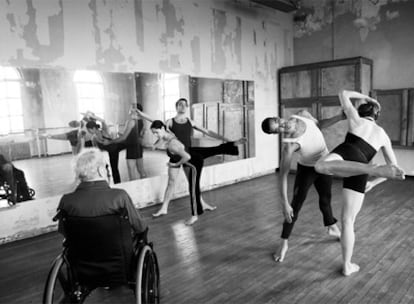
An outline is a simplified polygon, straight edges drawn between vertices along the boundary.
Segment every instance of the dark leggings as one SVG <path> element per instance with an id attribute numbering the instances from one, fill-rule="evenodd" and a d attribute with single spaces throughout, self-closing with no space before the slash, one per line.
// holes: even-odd
<path id="1" fill-rule="evenodd" d="M 209 157 L 222 154 L 234 155 L 238 155 L 238 147 L 233 143 L 235 142 L 228 142 L 217 146 L 209 147 L 190 147 L 189 150 L 191 155 L 191 152 L 198 154 L 203 160 Z"/>
<path id="2" fill-rule="evenodd" d="M 200 182 L 201 174 L 204 162 L 202 157 L 199 155 L 191 152 L 191 158 L 188 162 L 183 165 L 185 170 L 186 176 L 188 180 L 189 188 L 190 199 L 191 211 L 192 216 L 197 215 L 201 215 L 203 212 L 203 208 L 201 202 L 201 197 Z"/>
<path id="3" fill-rule="evenodd" d="M 331 193 L 332 177 L 324 174 L 317 173 L 313 167 L 304 166 L 298 163 L 294 186 L 294 194 L 291 205 L 293 210 L 293 214 L 292 223 L 284 222 L 281 237 L 283 239 L 288 239 L 293 229 L 293 227 L 298 217 L 299 212 L 306 198 L 308 191 L 313 183 L 319 195 L 319 207 L 323 217 L 324 226 L 329 226 L 334 224 L 338 221 L 333 216 L 331 205 Z"/>
<path id="4" fill-rule="evenodd" d="M 120 151 L 126 148 L 125 144 L 121 144 L 115 143 L 116 144 L 103 145 L 99 144 L 99 148 L 102 150 L 107 151 L 109 155 L 109 159 L 112 173 L 113 180 L 115 184 L 120 183 L 121 181 L 119 170 L 118 168 L 119 154 Z"/>
<path id="5" fill-rule="evenodd" d="M 206 158 L 217 155 L 223 154 L 238 155 L 238 149 L 232 141 L 227 143 L 212 147 L 190 147 L 189 152 L 191 159 L 183 166 L 186 170 L 186 176 L 188 180 L 192 215 L 201 215 L 203 212 L 201 201 L 201 197 L 200 182 L 204 161 Z"/>

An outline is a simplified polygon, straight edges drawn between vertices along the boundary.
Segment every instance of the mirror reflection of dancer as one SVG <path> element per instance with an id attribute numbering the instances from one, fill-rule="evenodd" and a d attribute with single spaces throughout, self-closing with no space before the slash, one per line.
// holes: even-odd
<path id="1" fill-rule="evenodd" d="M 190 193 L 191 212 L 192 214 L 191 218 L 186 221 L 186 225 L 191 225 L 198 220 L 198 216 L 202 214 L 204 211 L 201 200 L 200 185 L 199 186 L 201 170 L 203 165 L 203 159 L 194 154 L 195 158 L 190 152 L 186 151 L 185 147 L 172 132 L 167 131 L 166 127 L 163 122 L 159 120 L 154 120 L 150 127 L 153 134 L 157 136 L 160 144 L 164 143 L 167 150 L 167 154 L 170 158 L 168 165 L 169 168 L 179 168 L 183 166 L 188 169 L 189 183 Z"/>
<path id="2" fill-rule="evenodd" d="M 93 119 L 86 123 L 86 128 L 89 133 L 93 135 L 92 140 L 94 146 L 108 152 L 112 173 L 114 183 L 116 184 L 121 182 L 120 174 L 118 169 L 119 153 L 124 148 L 123 144 L 117 143 L 109 144 L 105 145 L 106 140 L 110 140 L 112 139 L 109 133 L 108 127 L 105 121 L 101 118 L 90 112 L 88 112 L 88 116 Z M 95 122 L 97 121 L 101 123 L 102 127 L 101 127 Z"/>
<path id="3" fill-rule="evenodd" d="M 136 108 L 142 112 L 142 108 L 141 104 L 137 104 L 132 107 L 129 113 L 130 119 L 126 122 L 124 132 L 123 130 L 122 135 L 115 139 L 111 140 L 104 141 L 104 145 L 112 144 L 121 143 L 125 144 L 126 148 L 126 158 L 128 171 L 130 180 L 133 180 L 141 178 L 145 178 L 147 175 L 144 168 L 143 159 L 143 152 L 142 139 L 145 131 L 143 121 L 134 110 Z"/>
<path id="4" fill-rule="evenodd" d="M 196 178 L 200 179 L 203 164 L 205 159 L 209 157 L 222 154 L 233 155 L 238 155 L 239 153 L 237 145 L 245 142 L 246 140 L 242 138 L 236 141 L 232 141 L 214 132 L 197 125 L 191 119 L 187 117 L 188 101 L 184 98 L 180 98 L 176 103 L 176 109 L 177 113 L 175 117 L 169 119 L 166 123 L 167 130 L 171 131 L 184 146 L 187 152 L 191 154 L 193 159 L 196 157 L 200 159 L 201 166 Z M 166 215 L 168 211 L 168 207 L 173 194 L 174 188 L 180 167 L 173 167 L 169 166 L 168 171 L 168 182 L 161 208 L 152 216 L 156 217 Z M 193 129 L 194 129 L 210 137 L 224 141 L 225 143 L 217 146 L 209 147 L 191 147 L 191 141 L 193 134 Z M 201 203 L 204 210 L 214 210 L 217 208 L 208 204 L 201 198 Z M 143 118 L 151 122 L 154 122 L 149 116 L 138 110 L 138 114 Z M 175 162 L 172 156 L 170 162 Z M 186 174 L 187 178 L 188 178 L 192 175 Z M 198 193 L 200 188 L 195 188 Z M 199 185 L 199 180 L 195 183 Z M 191 180 L 188 184 L 191 185 Z"/>
<path id="5" fill-rule="evenodd" d="M 359 271 L 359 266 L 351 262 L 355 239 L 354 228 L 354 223 L 357 215 L 361 209 L 365 194 L 367 180 L 368 174 L 380 178 L 373 182 L 377 184 L 385 178 L 404 179 L 404 171 L 397 166 L 397 161 L 388 136 L 384 130 L 379 126 L 376 123 L 381 108 L 379 103 L 375 99 L 357 92 L 343 90 L 339 93 L 339 97 L 341 105 L 347 117 L 349 129 L 344 142 L 337 147 L 328 155 L 319 160 L 316 165 L 316 170 L 321 173 L 343 177 L 343 195 L 344 201 L 342 211 L 342 236 L 341 240 L 343 260 L 343 275 L 348 276 L 355 272 Z M 387 165 L 370 164 L 371 160 L 381 148 Z M 351 102 L 351 98 L 358 99 L 364 103 L 359 106 L 357 110 Z"/>
<path id="6" fill-rule="evenodd" d="M 319 195 L 319 208 L 322 214 L 324 224 L 327 228 L 328 234 L 337 238 L 340 238 L 340 230 L 336 224 L 337 220 L 333 215 L 331 204 L 331 194 L 332 176 L 322 174 L 315 172 L 315 164 L 319 158 L 328 154 L 328 150 L 320 128 L 325 128 L 330 126 L 344 118 L 342 114 L 318 122 L 308 111 L 299 111 L 296 115 L 292 115 L 289 119 L 285 119 L 277 117 L 269 117 L 262 121 L 262 130 L 268 134 L 283 134 L 282 145 L 282 156 L 280 169 L 281 179 L 281 202 L 285 219 L 281 235 L 281 243 L 278 251 L 273 255 L 275 262 L 283 262 L 288 249 L 288 239 L 292 231 L 308 192 L 313 183 Z M 289 204 L 287 192 L 288 184 L 287 178 L 291 167 L 292 156 L 295 152 L 299 154 L 299 158 L 298 162 L 293 191 L 293 196 L 291 204 Z"/>
<path id="7" fill-rule="evenodd" d="M 45 135 L 48 139 L 61 140 L 68 140 L 71 146 L 73 156 L 79 153 L 82 147 L 80 139 L 80 132 L 81 122 L 74 120 L 68 123 L 69 127 L 74 128 L 74 129 L 68 132 L 57 134 L 51 134 Z"/>

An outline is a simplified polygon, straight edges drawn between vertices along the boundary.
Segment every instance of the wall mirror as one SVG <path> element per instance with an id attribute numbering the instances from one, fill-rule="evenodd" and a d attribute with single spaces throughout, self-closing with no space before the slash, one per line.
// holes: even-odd
<path id="1" fill-rule="evenodd" d="M 105 120 L 113 137 L 122 132 L 129 115 L 129 109 L 133 103 L 141 103 L 144 112 L 154 119 L 167 120 L 175 115 L 175 103 L 179 97 L 188 98 L 190 107 L 188 115 L 199 125 L 209 129 L 232 139 L 246 137 L 249 141 L 239 146 L 240 156 L 219 156 L 207 161 L 206 166 L 254 156 L 254 85 L 253 81 L 201 78 L 178 74 L 144 73 L 120 73 L 85 70 L 71 70 L 60 68 L 30 68 L 0 67 L 0 101 L 1 105 L 0 120 L 0 153 L 17 168 L 23 171 L 29 186 L 35 190 L 35 199 L 59 195 L 72 191 L 76 185 L 72 169 L 72 146 L 65 134 L 78 129 L 68 124 L 73 121 L 80 121 L 84 112 L 91 111 Z M 152 144 L 155 140 L 149 129 L 149 123 L 145 121 L 142 142 L 144 147 L 143 162 L 147 177 L 166 174 L 168 159 L 164 151 L 152 150 Z M 119 153 L 119 169 L 122 182 L 129 180 L 125 157 L 125 149 Z M 201 134 L 194 134 L 194 145 L 205 146 L 221 143 Z"/>

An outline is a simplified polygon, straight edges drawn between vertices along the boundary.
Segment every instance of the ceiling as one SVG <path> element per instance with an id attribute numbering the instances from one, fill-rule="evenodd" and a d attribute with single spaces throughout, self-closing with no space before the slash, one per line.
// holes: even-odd
<path id="1" fill-rule="evenodd" d="M 251 0 L 252 2 L 260 4 L 277 10 L 285 12 L 292 12 L 298 9 L 298 4 L 299 0 Z"/>

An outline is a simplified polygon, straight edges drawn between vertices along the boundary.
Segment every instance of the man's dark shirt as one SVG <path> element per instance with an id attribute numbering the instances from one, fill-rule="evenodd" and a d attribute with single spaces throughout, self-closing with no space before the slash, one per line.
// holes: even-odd
<path id="1" fill-rule="evenodd" d="M 129 222 L 135 233 L 141 233 L 145 231 L 147 227 L 141 216 L 135 208 L 130 197 L 125 190 L 110 188 L 107 182 L 102 180 L 103 181 L 98 181 L 82 182 L 74 192 L 64 195 L 60 201 L 58 208 L 58 210 L 63 210 L 70 216 L 92 217 L 119 213 L 121 209 L 127 210 Z M 65 235 L 61 221 L 59 223 L 59 232 Z"/>

